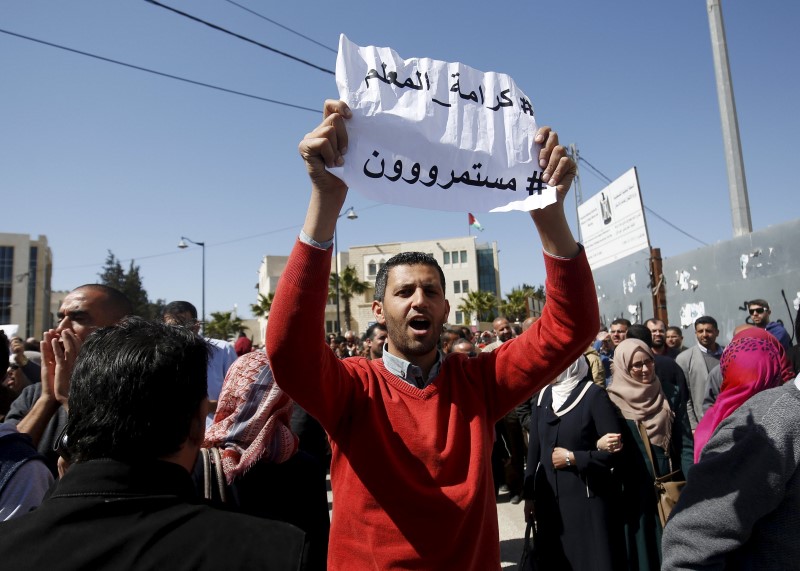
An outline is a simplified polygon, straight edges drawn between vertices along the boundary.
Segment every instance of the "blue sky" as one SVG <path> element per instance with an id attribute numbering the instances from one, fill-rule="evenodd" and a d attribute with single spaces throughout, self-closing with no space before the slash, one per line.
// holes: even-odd
<path id="1" fill-rule="evenodd" d="M 109 249 L 122 261 L 137 260 L 150 298 L 187 299 L 201 307 L 200 250 L 175 248 L 181 235 L 207 243 L 207 312 L 231 310 L 236 303 L 241 315 L 248 315 L 262 255 L 287 255 L 303 221 L 309 187 L 296 145 L 318 123 L 321 115 L 195 86 L 92 59 L 0 33 L 0 185 L 4 215 L 0 231 L 47 235 L 54 255 L 53 288 L 68 289 L 95 280 Z M 405 1 L 401 3 L 354 1 L 336 4 L 236 1 L 335 50 L 341 32 L 360 45 L 390 46 L 401 55 L 462 62 L 480 70 L 508 73 L 533 100 L 539 123 L 555 126 L 564 143 L 575 143 L 586 160 L 612 179 L 636 165 L 646 206 L 704 243 L 713 243 L 733 236 L 706 6 L 702 0 L 657 3 L 632 1 L 510 2 L 505 3 Z M 172 74 L 314 109 L 337 93 L 333 77 L 144 2 L 4 0 L 0 13 L 1 29 Z M 799 5 L 791 1 L 723 3 L 723 7 L 754 229 L 798 218 L 797 188 L 790 174 L 797 157 L 796 134 L 800 130 Z M 338 247 L 466 235 L 467 215 L 377 204 L 352 192 L 346 204 L 359 212 L 359 219 L 340 223 Z M 328 69 L 335 68 L 335 54 L 223 0 L 173 0 L 168 4 Z M 534 227 L 525 213 L 482 214 L 480 240 L 499 242 L 502 292 L 525 282 L 539 285 L 545 278 Z M 669 257 L 702 245 L 648 214 L 650 242 Z M 606 183 L 582 165 L 583 198 L 598 192 Z"/>

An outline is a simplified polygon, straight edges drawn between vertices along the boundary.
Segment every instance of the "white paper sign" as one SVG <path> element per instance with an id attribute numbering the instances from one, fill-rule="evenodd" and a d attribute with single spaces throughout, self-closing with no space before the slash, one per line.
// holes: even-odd
<path id="1" fill-rule="evenodd" d="M 344 166 L 330 170 L 351 188 L 374 200 L 429 209 L 477 212 L 518 210 L 525 211 L 544 207 L 556 201 L 556 189 L 543 183 L 538 162 L 539 145 L 533 143 L 537 128 L 530 100 L 506 74 L 481 72 L 459 63 L 451 63 L 424 58 L 403 59 L 390 48 L 359 47 L 342 35 L 337 59 L 336 78 L 340 98 L 350 106 L 354 116 L 347 124 L 349 140 Z"/>

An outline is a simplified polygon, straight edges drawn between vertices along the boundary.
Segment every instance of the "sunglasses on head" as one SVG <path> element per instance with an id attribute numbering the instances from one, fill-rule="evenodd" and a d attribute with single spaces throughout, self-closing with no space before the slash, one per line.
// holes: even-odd
<path id="1" fill-rule="evenodd" d="M 766 310 L 765 308 L 761 307 L 756 307 L 748 309 L 751 315 L 756 314 L 763 314 Z"/>

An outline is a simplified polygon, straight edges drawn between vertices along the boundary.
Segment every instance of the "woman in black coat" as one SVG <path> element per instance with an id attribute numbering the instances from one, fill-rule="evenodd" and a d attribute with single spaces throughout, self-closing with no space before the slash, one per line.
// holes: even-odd
<path id="1" fill-rule="evenodd" d="M 611 571 L 625 567 L 625 550 L 622 520 L 618 515 L 620 491 L 612 472 L 618 455 L 612 454 L 620 445 L 621 426 L 617 415 L 605 391 L 592 383 L 586 358 L 581 356 L 549 386 L 542 391 L 532 407 L 529 449 L 524 491 L 526 519 L 536 518 L 537 526 L 537 550 L 543 569 Z"/>

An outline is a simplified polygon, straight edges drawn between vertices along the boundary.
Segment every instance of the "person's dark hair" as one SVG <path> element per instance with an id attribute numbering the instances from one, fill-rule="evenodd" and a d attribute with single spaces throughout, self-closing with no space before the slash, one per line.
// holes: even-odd
<path id="1" fill-rule="evenodd" d="M 198 315 L 196 307 L 188 301 L 173 301 L 166 305 L 163 310 L 162 315 L 165 316 L 169 315 L 172 316 L 176 316 L 185 313 L 189 313 L 193 319 L 197 319 Z"/>
<path id="2" fill-rule="evenodd" d="M 365 336 L 365 340 L 373 340 L 375 336 L 375 331 L 380 330 L 386 332 L 388 331 L 386 325 L 376 322 L 369 326 L 366 331 Z"/>
<path id="3" fill-rule="evenodd" d="M 651 323 L 656 324 L 660 323 L 660 324 L 664 325 L 666 332 L 666 324 L 663 320 L 656 318 L 650 318 L 645 321 L 646 326 Z"/>
<path id="4" fill-rule="evenodd" d="M 680 327 L 676 326 L 670 326 L 666 328 L 666 332 L 672 331 L 676 332 L 682 337 L 683 337 L 683 333 Z"/>
<path id="5" fill-rule="evenodd" d="M 461 332 L 456 329 L 448 328 L 443 330 L 443 331 L 440 335 L 439 347 L 444 348 L 448 345 L 448 352 L 452 352 L 452 347 L 459 338 L 461 338 Z"/>
<path id="6" fill-rule="evenodd" d="M 105 309 L 109 316 L 113 321 L 117 321 L 125 317 L 133 314 L 133 305 L 127 296 L 120 291 L 112 287 L 102 284 L 85 284 L 76 288 L 71 291 L 84 290 L 91 290 L 101 292 L 106 297 Z"/>
<path id="7" fill-rule="evenodd" d="M 475 344 L 471 341 L 467 339 L 462 337 L 453 342 L 451 349 L 451 354 L 456 352 L 452 349 L 457 346 L 465 343 L 470 345 L 473 349 L 467 353 L 468 357 L 473 357 L 477 356 L 477 352 L 475 350 Z"/>
<path id="8" fill-rule="evenodd" d="M 694 324 L 695 328 L 699 325 L 709 324 L 713 326 L 714 328 L 718 330 L 718 325 L 716 319 L 710 316 L 705 315 L 700 317 L 696 320 Z"/>
<path id="9" fill-rule="evenodd" d="M 622 324 L 626 325 L 626 327 L 630 328 L 632 324 L 631 323 L 628 319 L 624 318 L 616 318 L 618 319 L 614 319 L 611 323 L 612 326 Z"/>
<path id="10" fill-rule="evenodd" d="M 633 324 L 628 328 L 627 335 L 626 339 L 631 339 L 631 338 L 640 340 L 646 343 L 651 349 L 653 345 L 652 340 L 652 335 L 650 331 L 646 325 L 640 324 Z"/>
<path id="11" fill-rule="evenodd" d="M 0 374 L 5 377 L 10 362 L 9 345 L 9 341 L 4 330 L 0 329 Z"/>
<path id="12" fill-rule="evenodd" d="M 207 395 L 207 370 L 208 346 L 204 340 L 182 327 L 130 317 L 115 325 L 97 330 L 84 342 L 74 367 L 70 388 L 67 436 L 71 459 L 78 462 L 101 458 L 110 458 L 128 462 L 161 458 L 177 452 L 188 437 L 199 407 Z"/>
<path id="13" fill-rule="evenodd" d="M 393 267 L 403 265 L 426 265 L 435 268 L 439 274 L 442 290 L 446 292 L 446 283 L 443 271 L 436 260 L 432 255 L 420 252 L 404 252 L 394 256 L 387 261 L 384 266 L 380 268 L 376 277 L 374 299 L 378 301 L 382 302 L 384 298 L 388 277 L 389 270 Z"/>
<path id="14" fill-rule="evenodd" d="M 747 304 L 748 310 L 751 305 L 756 305 L 761 306 L 768 310 L 770 309 L 769 303 L 766 300 L 762 299 L 755 299 L 748 301 Z"/>
<path id="15" fill-rule="evenodd" d="M 793 341 L 796 343 L 800 343 L 800 308 L 798 308 L 795 318 L 795 336 Z"/>

